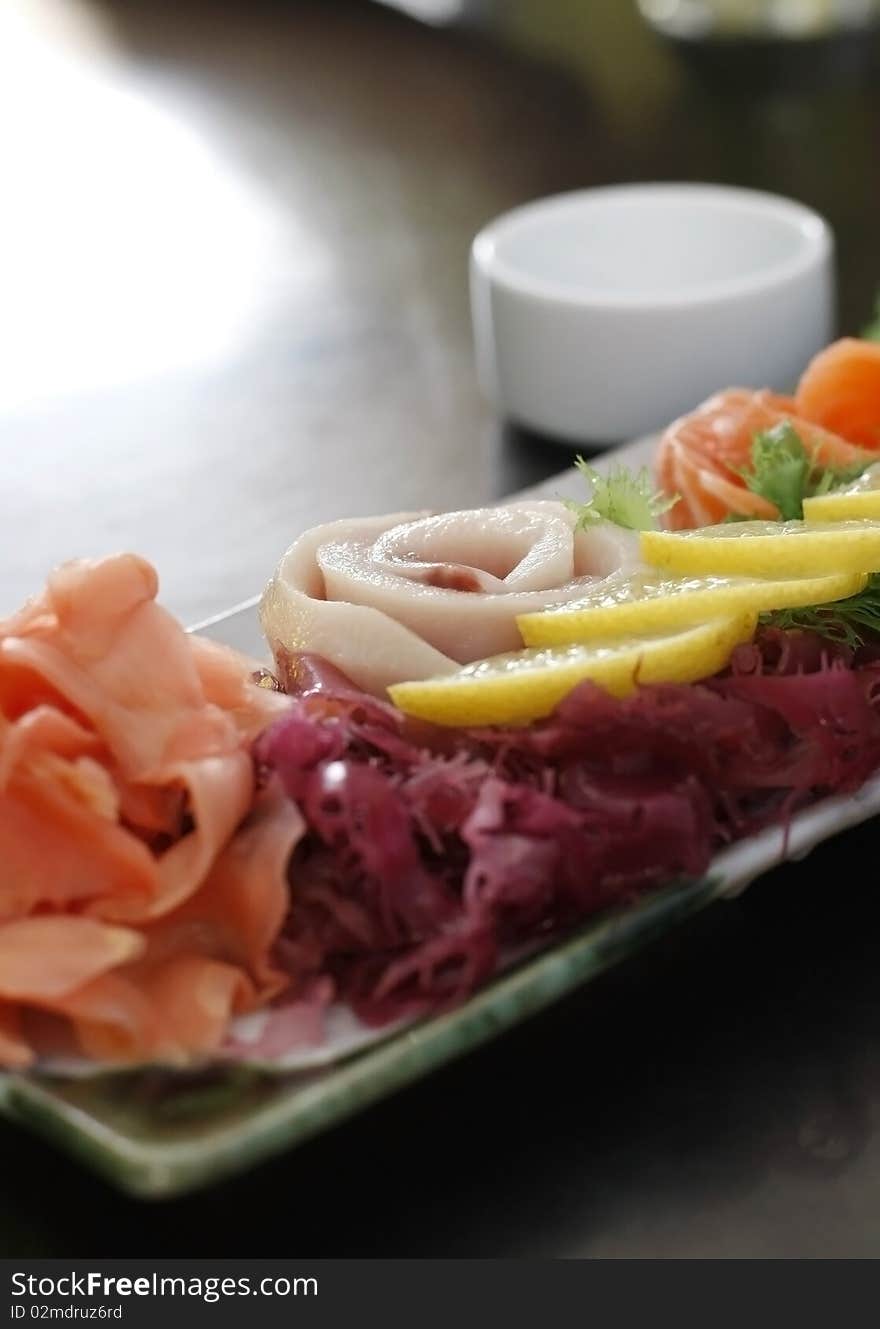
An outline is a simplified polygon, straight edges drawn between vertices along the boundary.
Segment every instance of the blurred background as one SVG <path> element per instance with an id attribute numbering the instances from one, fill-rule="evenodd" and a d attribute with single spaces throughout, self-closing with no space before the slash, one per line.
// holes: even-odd
<path id="1" fill-rule="evenodd" d="M 6 0 L 0 10 L 0 131 L 4 169 L 0 259 L 0 445 L 2 449 L 0 613 L 10 610 L 60 559 L 129 545 L 158 562 L 168 605 L 192 622 L 255 593 L 286 543 L 304 526 L 344 512 L 450 506 L 496 497 L 566 465 L 564 451 L 496 425 L 479 399 L 473 371 L 466 280 L 468 242 L 487 219 L 522 200 L 574 187 L 634 179 L 694 179 L 740 183 L 796 196 L 828 215 L 838 235 L 843 329 L 866 321 L 880 275 L 880 115 L 875 0 L 293 0 L 218 5 L 194 0 Z"/>

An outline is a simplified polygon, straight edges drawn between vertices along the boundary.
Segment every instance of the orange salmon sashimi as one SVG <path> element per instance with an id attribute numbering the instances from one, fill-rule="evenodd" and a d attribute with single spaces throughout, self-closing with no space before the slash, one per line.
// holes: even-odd
<path id="1" fill-rule="evenodd" d="M 775 505 L 748 489 L 740 472 L 749 466 L 754 435 L 789 421 L 818 465 L 853 466 L 867 459 L 867 452 L 798 414 L 794 400 L 771 392 L 732 388 L 713 396 L 694 411 L 671 424 L 661 438 L 657 460 L 657 480 L 664 491 L 681 496 L 665 517 L 670 529 L 685 529 L 722 522 L 729 514 L 772 520 L 780 515 Z"/>
<path id="2" fill-rule="evenodd" d="M 296 807 L 271 785 L 257 793 L 250 743 L 286 706 L 286 698 L 252 683 L 253 661 L 190 635 L 156 603 L 156 572 L 140 558 L 125 556 L 67 565 L 51 575 L 45 592 L 0 624 L 0 1066 L 25 1067 L 50 1054 L 79 1054 L 112 1061 L 181 1063 L 213 1052 L 223 1040 L 232 1017 L 272 998 L 287 982 L 270 960 L 288 906 L 287 861 L 304 828 Z"/>
<path id="3" fill-rule="evenodd" d="M 880 343 L 845 337 L 820 352 L 811 362 L 800 380 L 795 398 L 798 412 L 853 443 L 874 452 L 880 451 Z"/>

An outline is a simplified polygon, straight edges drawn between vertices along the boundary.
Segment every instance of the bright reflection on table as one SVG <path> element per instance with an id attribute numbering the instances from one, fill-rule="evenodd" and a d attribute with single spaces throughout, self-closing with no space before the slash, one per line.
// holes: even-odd
<path id="1" fill-rule="evenodd" d="M 137 83 L 128 69 L 123 80 L 110 42 L 91 16 L 83 26 L 71 23 L 75 8 L 10 0 L 0 13 L 0 154 L 4 203 L 0 252 L 0 408 L 7 409 L 65 394 L 90 391 L 178 369 L 220 362 L 241 345 L 282 292 L 289 298 L 292 283 L 311 286 L 327 279 L 328 255 L 318 238 L 272 206 L 253 183 L 229 166 L 192 123 L 162 105 L 154 88 Z"/>
<path id="2" fill-rule="evenodd" d="M 435 24 L 448 23 L 462 16 L 468 4 L 468 0 L 382 0 L 380 1 L 401 10 L 424 22 Z"/>

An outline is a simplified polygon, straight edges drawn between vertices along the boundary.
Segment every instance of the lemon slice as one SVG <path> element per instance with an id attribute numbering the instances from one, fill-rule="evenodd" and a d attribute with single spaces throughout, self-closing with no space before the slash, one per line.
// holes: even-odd
<path id="1" fill-rule="evenodd" d="M 875 464 L 867 469 L 855 480 L 845 487 L 830 493 L 805 499 L 803 503 L 804 519 L 809 522 L 838 521 L 852 519 L 880 519 L 880 465 Z"/>
<path id="2" fill-rule="evenodd" d="M 880 489 L 872 490 L 865 489 L 858 491 L 848 491 L 844 490 L 803 500 L 804 520 L 809 523 L 834 522 L 855 519 L 880 519 Z"/>
<path id="3" fill-rule="evenodd" d="M 729 523 L 679 532 L 643 531 L 641 537 L 642 557 L 650 564 L 676 573 L 786 578 L 804 576 L 820 576 L 831 571 L 868 573 L 880 569 L 880 521 L 849 521 L 835 522 L 770 522 L 756 521 Z"/>
<path id="4" fill-rule="evenodd" d="M 611 639 L 602 643 L 513 652 L 470 664 L 453 674 L 425 680 L 399 683 L 388 688 L 392 701 L 402 711 L 437 724 L 459 726 L 524 723 L 548 715 L 577 684 L 589 678 L 616 696 L 627 696 L 641 683 L 690 683 L 722 669 L 736 645 L 754 634 L 756 615 L 745 613 L 721 618 L 678 632 Z"/>
<path id="5" fill-rule="evenodd" d="M 602 580 L 582 599 L 540 612 L 519 615 L 516 621 L 527 646 L 540 646 L 585 641 L 616 635 L 677 628 L 706 621 L 716 616 L 744 611 L 758 613 L 770 610 L 822 604 L 853 596 L 863 589 L 868 577 L 860 573 L 843 573 L 825 577 L 801 577 L 788 580 L 712 577 L 673 579 L 651 570 L 632 573 L 622 573 Z"/>

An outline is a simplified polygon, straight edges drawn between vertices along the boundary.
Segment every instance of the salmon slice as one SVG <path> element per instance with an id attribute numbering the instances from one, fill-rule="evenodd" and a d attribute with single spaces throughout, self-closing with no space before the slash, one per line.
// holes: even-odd
<path id="1" fill-rule="evenodd" d="M 660 473 L 660 482 L 667 492 L 680 494 L 680 501 L 667 513 L 667 525 L 673 529 L 721 522 L 732 510 L 744 515 L 775 519 L 776 507 L 760 496 L 751 493 L 742 483 L 729 478 L 710 463 L 703 463 L 699 457 L 682 443 L 673 441 L 666 454 L 666 464 Z"/>
<path id="2" fill-rule="evenodd" d="M 20 1067 L 71 1039 L 88 1056 L 127 1061 L 192 1059 L 218 1047 L 234 1014 L 271 998 L 286 982 L 269 958 L 288 907 L 287 862 L 304 826 L 295 806 L 269 789 L 257 793 L 250 741 L 289 704 L 283 695 L 259 688 L 252 682 L 253 661 L 191 636 L 155 602 L 157 584 L 154 569 L 133 555 L 70 564 L 51 575 L 44 592 L 0 624 L 0 1065 Z"/>
<path id="3" fill-rule="evenodd" d="M 33 1051 L 26 1040 L 22 1029 L 20 1016 L 16 1006 L 6 1003 L 0 1002 L 0 1067 L 7 1067 L 13 1069 L 24 1069 L 34 1061 Z"/>
<path id="4" fill-rule="evenodd" d="M 754 435 L 789 421 L 818 465 L 845 467 L 861 464 L 868 458 L 866 451 L 798 413 L 796 401 L 770 392 L 732 388 L 714 396 L 690 414 L 674 422 L 661 437 L 656 463 L 658 482 L 665 491 L 681 495 L 667 515 L 667 526 L 676 530 L 721 522 L 729 514 L 775 520 L 779 514 L 774 504 L 748 490 L 741 472 L 749 466 Z"/>
<path id="5" fill-rule="evenodd" d="M 846 337 L 834 343 L 818 354 L 809 364 L 798 385 L 796 400 L 798 412 L 853 443 L 873 452 L 880 451 L 880 344 Z"/>

